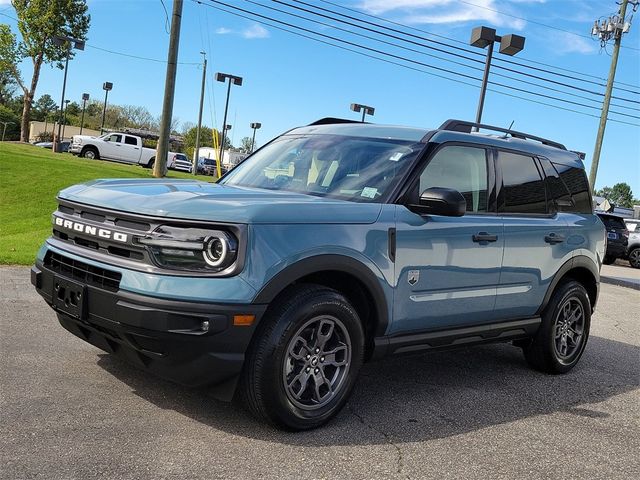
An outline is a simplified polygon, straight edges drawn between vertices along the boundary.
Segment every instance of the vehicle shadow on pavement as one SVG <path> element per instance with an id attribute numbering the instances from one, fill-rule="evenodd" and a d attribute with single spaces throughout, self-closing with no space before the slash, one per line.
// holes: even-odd
<path id="1" fill-rule="evenodd" d="M 333 421 L 318 430 L 293 434 L 279 431 L 254 419 L 238 405 L 217 401 L 205 390 L 190 389 L 155 378 L 107 354 L 99 355 L 98 366 L 129 386 L 135 394 L 161 408 L 173 410 L 199 422 L 231 434 L 300 446 L 390 444 L 444 438 L 526 418 L 562 412 L 589 417 L 605 417 L 610 415 L 599 410 L 598 403 L 620 394 L 637 389 L 640 385 L 638 362 L 640 347 L 598 337 L 591 337 L 581 363 L 567 375 L 547 375 L 529 369 L 519 349 L 510 345 L 489 345 L 453 351 L 387 359 L 365 365 L 349 403 Z"/>

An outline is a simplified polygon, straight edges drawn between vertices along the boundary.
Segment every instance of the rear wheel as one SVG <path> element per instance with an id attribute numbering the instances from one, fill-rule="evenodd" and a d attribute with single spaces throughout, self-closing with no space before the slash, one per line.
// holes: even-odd
<path id="1" fill-rule="evenodd" d="M 630 264 L 633 268 L 640 268 L 640 247 L 635 247 L 637 248 L 632 249 L 629 253 L 628 259 Z"/>
<path id="2" fill-rule="evenodd" d="M 153 158 L 147 163 L 146 168 L 153 169 L 155 162 L 155 158 Z"/>
<path id="3" fill-rule="evenodd" d="M 554 293 L 542 316 L 542 323 L 534 338 L 523 346 L 525 357 L 530 366 L 538 370 L 549 373 L 565 373 L 572 369 L 578 362 L 584 351 L 588 338 L 590 326 L 591 310 L 590 302 L 586 291 L 582 284 L 575 281 L 568 281 L 560 285 Z"/>
<path id="4" fill-rule="evenodd" d="M 315 285 L 302 285 L 293 288 L 283 299 L 273 306 L 272 312 L 264 319 L 256 336 L 256 342 L 250 349 L 243 374 L 242 393 L 249 408 L 255 415 L 287 430 L 303 430 L 317 427 L 325 423 L 339 412 L 346 402 L 354 384 L 363 359 L 364 345 L 364 333 L 357 313 L 344 296 L 335 290 Z"/>

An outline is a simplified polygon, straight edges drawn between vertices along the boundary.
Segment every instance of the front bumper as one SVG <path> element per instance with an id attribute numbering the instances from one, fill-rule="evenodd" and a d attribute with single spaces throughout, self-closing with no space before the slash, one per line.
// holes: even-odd
<path id="1" fill-rule="evenodd" d="M 56 312 L 61 325 L 76 336 L 101 349 L 154 374 L 181 384 L 195 387 L 218 385 L 218 398 L 230 400 L 235 389 L 235 384 L 244 364 L 244 356 L 254 331 L 267 306 L 261 305 L 216 304 L 166 300 L 119 290 L 111 291 L 67 277 L 55 272 L 38 262 L 31 272 L 31 281 L 37 291 Z M 256 315 L 252 326 L 233 326 L 233 315 Z M 208 322 L 208 329 L 203 329 L 203 322 Z"/>
<path id="2" fill-rule="evenodd" d="M 81 152 L 82 146 L 82 145 L 75 144 L 71 144 L 69 147 L 68 152 L 74 154 L 78 154 Z"/>

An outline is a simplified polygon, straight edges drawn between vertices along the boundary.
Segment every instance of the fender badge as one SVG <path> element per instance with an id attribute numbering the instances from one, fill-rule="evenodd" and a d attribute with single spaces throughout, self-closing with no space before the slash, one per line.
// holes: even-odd
<path id="1" fill-rule="evenodd" d="M 419 281 L 419 278 L 420 274 L 419 270 L 410 270 L 408 273 L 408 283 L 413 286 L 414 285 Z"/>

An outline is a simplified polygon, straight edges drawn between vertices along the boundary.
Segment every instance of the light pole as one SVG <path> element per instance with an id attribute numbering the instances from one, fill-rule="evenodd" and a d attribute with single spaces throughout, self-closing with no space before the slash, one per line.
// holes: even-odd
<path id="1" fill-rule="evenodd" d="M 232 83 L 236 85 L 241 86 L 243 81 L 243 77 L 236 76 L 229 74 L 217 72 L 216 75 L 216 80 L 224 83 L 227 79 L 229 80 L 228 84 L 224 114 L 223 122 L 222 124 L 224 127 L 222 133 L 222 139 L 220 145 L 219 160 L 221 164 L 224 147 L 225 140 L 226 136 L 226 130 L 231 128 L 231 126 L 226 124 L 228 111 L 229 100 L 231 87 Z"/>
<path id="2" fill-rule="evenodd" d="M 350 104 L 350 109 L 355 112 L 359 112 L 362 111 L 362 115 L 361 122 L 364 123 L 365 115 L 368 115 L 373 116 L 375 111 L 375 108 L 366 105 L 354 103 Z"/>
<path id="3" fill-rule="evenodd" d="M 254 149 L 255 143 L 256 130 L 261 128 L 261 123 L 257 122 L 253 123 L 251 123 L 250 126 L 253 130 L 252 141 L 251 145 L 251 149 L 250 153 L 253 153 Z"/>
<path id="4" fill-rule="evenodd" d="M 113 86 L 113 83 L 109 82 L 104 82 L 102 87 L 105 92 L 105 96 L 102 115 L 101 125 L 100 130 L 100 134 L 102 135 L 104 127 L 106 111 L 108 95 L 108 92 L 112 90 Z"/>
<path id="5" fill-rule="evenodd" d="M 197 176 L 197 168 L 199 159 L 200 139 L 203 109 L 203 104 L 205 91 L 206 79 L 206 73 L 207 65 L 206 52 L 202 51 L 200 53 L 203 57 L 203 69 L 200 100 L 198 121 L 196 135 L 196 139 L 194 155 L 193 174 Z"/>
<path id="6" fill-rule="evenodd" d="M 485 26 L 473 28 L 471 36 L 470 45 L 483 49 L 488 46 L 484 72 L 481 89 L 476 118 L 476 123 L 480 125 L 482 115 L 493 51 L 494 43 L 499 42 L 500 46 L 499 52 L 506 55 L 512 56 L 523 50 L 525 42 L 525 37 L 513 34 L 500 36 L 496 35 L 496 30 Z M 474 129 L 478 132 L 478 126 Z"/>
<path id="7" fill-rule="evenodd" d="M 1 123 L 3 124 L 2 140 L 0 141 L 4 142 L 5 134 L 7 125 L 15 123 L 13 122 L 0 122 Z"/>
<path id="8" fill-rule="evenodd" d="M 89 99 L 90 98 L 88 93 L 83 93 L 82 96 L 83 103 L 81 119 L 80 132 L 79 134 L 82 135 L 83 129 L 85 111 L 86 107 L 86 103 Z"/>
<path id="9" fill-rule="evenodd" d="M 52 38 L 53 44 L 60 46 L 66 46 L 67 52 L 65 62 L 63 83 L 60 115 L 58 125 L 58 133 L 56 138 L 52 145 L 55 152 L 60 152 L 59 146 L 63 116 L 62 106 L 65 100 L 65 93 L 69 59 L 72 46 L 76 49 L 84 51 L 85 41 L 65 36 L 57 35 Z"/>
<path id="10" fill-rule="evenodd" d="M 63 121 L 62 132 L 61 141 L 64 141 L 65 128 L 66 124 L 66 117 L 68 106 L 68 105 L 70 101 L 68 98 L 66 101 L 65 99 L 65 105 L 63 117 Z"/>

